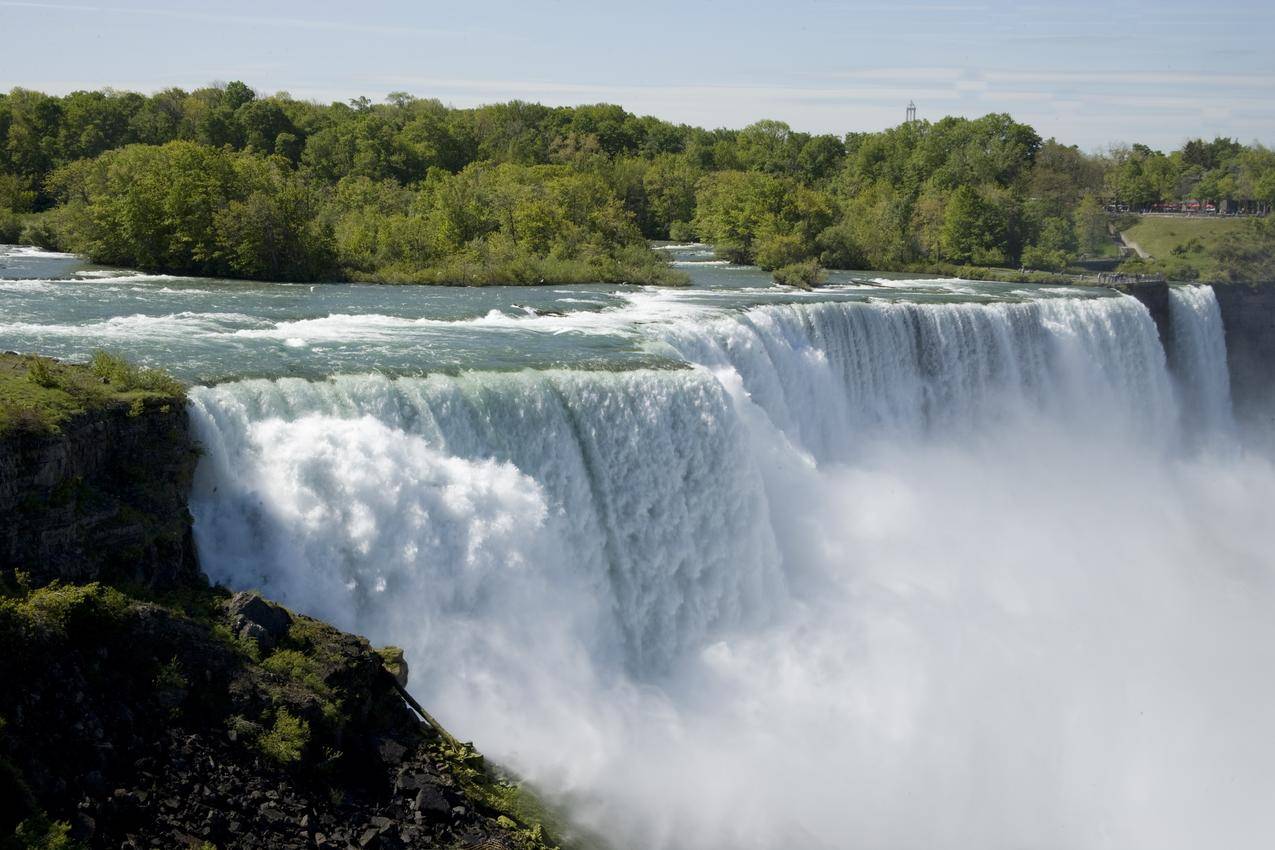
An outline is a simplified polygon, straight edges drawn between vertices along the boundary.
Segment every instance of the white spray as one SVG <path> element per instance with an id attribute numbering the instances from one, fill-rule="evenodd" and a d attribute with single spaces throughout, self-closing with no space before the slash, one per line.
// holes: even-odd
<path id="1" fill-rule="evenodd" d="M 1275 471 L 1265 458 L 1180 453 L 1176 392 L 1149 316 L 1132 298 L 1093 298 L 1010 304 L 815 304 L 756 308 L 738 316 L 652 323 L 650 343 L 677 351 L 696 368 L 670 371 L 478 373 L 417 379 L 348 376 L 320 383 L 252 381 L 195 390 L 191 410 L 206 451 L 192 505 L 203 563 L 217 580 L 262 588 L 289 603 L 409 649 L 416 694 L 458 733 L 525 774 L 621 848 L 1261 847 L 1275 834 L 1269 710 L 1275 649 L 1267 508 L 1275 496 Z M 1178 347 L 1195 385 L 1217 402 L 1216 326 L 1200 323 L 1204 342 Z"/>

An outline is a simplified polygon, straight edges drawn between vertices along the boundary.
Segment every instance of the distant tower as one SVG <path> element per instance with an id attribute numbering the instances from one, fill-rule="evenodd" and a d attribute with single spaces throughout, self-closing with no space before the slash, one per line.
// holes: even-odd
<path id="1" fill-rule="evenodd" d="M 916 122 L 917 118 L 917 109 L 915 103 L 910 101 L 907 107 L 906 114 L 906 119 L 905 123 L 910 124 Z"/>

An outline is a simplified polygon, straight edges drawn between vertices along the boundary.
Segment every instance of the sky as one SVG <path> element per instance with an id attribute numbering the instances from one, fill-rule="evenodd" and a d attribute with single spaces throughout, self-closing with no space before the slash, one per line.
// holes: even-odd
<path id="1" fill-rule="evenodd" d="M 1275 146 L 1275 2 L 1253 0 L 1017 3 L 956 0 L 792 0 L 788 3 L 704 0 L 629 2 L 447 2 L 309 2 L 146 0 L 0 0 L 0 91 L 19 86 L 55 93 L 106 87 L 149 92 L 172 86 L 191 88 L 218 81 L 243 80 L 263 95 L 284 90 L 296 97 L 327 101 L 403 91 L 462 107 L 517 98 L 558 105 L 612 101 L 636 112 L 707 127 L 741 127 L 761 118 L 778 118 L 803 131 L 841 133 L 885 128 L 900 123 L 911 100 L 922 118 L 1007 112 L 1042 133 L 1089 150 L 1136 141 L 1171 150 L 1190 137 L 1222 135 Z"/>

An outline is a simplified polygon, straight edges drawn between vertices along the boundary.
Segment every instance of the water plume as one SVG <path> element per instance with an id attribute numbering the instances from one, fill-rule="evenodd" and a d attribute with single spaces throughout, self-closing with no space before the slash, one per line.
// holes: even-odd
<path id="1" fill-rule="evenodd" d="M 1130 297 L 1047 298 L 1019 303 L 809 303 L 765 306 L 714 318 L 667 309 L 640 333 L 689 365 L 684 370 L 473 372 L 451 377 L 247 381 L 194 390 L 191 411 L 205 450 L 192 503 L 202 560 L 215 579 L 268 591 L 286 602 L 408 649 L 415 694 L 459 734 L 522 773 L 620 848 L 1161 848 L 1264 846 L 1275 832 L 1269 725 L 1275 643 L 1268 507 L 1275 498 L 1275 468 L 1229 435 L 1224 341 L 1206 288 L 1174 292 L 1175 337 L 1166 356 L 1148 312 Z"/>

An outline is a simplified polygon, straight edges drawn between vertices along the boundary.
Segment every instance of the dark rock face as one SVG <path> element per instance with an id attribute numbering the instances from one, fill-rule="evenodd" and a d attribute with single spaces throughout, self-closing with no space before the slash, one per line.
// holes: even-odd
<path id="1" fill-rule="evenodd" d="M 276 605 L 254 593 L 234 594 L 208 585 L 196 563 L 186 502 L 196 459 L 182 406 L 161 404 L 139 410 L 107 408 L 72 418 L 55 434 L 9 434 L 0 438 L 0 846 L 19 830 L 70 829 L 72 838 L 86 848 L 208 848 L 487 848 L 491 850 L 550 850 L 558 845 L 545 831 L 533 798 L 489 769 L 471 746 L 454 740 L 403 689 L 408 671 L 400 649 L 374 650 L 367 641 Z M 55 846 L 19 837 L 17 846 Z"/>
<path id="2" fill-rule="evenodd" d="M 1150 282 L 1148 283 L 1133 283 L 1117 285 L 1114 288 L 1137 299 L 1147 308 L 1156 326 L 1160 340 L 1166 351 L 1171 351 L 1170 341 L 1172 338 L 1170 300 L 1168 284 L 1163 282 Z"/>
<path id="3" fill-rule="evenodd" d="M 65 424 L 62 434 L 11 433 L 0 438 L 0 571 L 23 570 L 39 583 L 60 579 L 69 581 L 116 580 L 156 587 L 181 585 L 199 576 L 191 534 L 187 498 L 197 456 L 188 431 L 186 411 L 180 403 L 147 408 L 139 414 L 122 404 L 80 416 Z"/>
<path id="4" fill-rule="evenodd" d="M 0 768 L 18 774 L 27 809 L 0 826 L 10 830 L 38 804 L 51 818 L 69 823 L 73 837 L 89 848 L 202 848 L 207 842 L 220 850 L 260 848 L 365 848 L 486 847 L 495 850 L 550 850 L 554 842 L 506 802 L 519 792 L 489 772 L 476 752 L 418 717 L 403 700 L 377 652 L 365 640 L 304 617 L 295 617 L 257 597 L 201 606 L 208 619 L 198 619 L 103 587 L 32 590 L 19 605 L 0 606 L 0 678 L 25 685 L 0 691 Z M 237 608 L 289 619 L 274 651 L 258 659 L 228 635 Z M 271 723 L 286 712 L 304 720 L 306 731 L 295 752 L 283 759 L 268 745 Z"/>
<path id="5" fill-rule="evenodd" d="M 248 592 L 241 592 L 235 594 L 227 604 L 227 609 L 230 615 L 232 629 L 238 636 L 252 640 L 262 652 L 267 652 L 274 648 L 287 633 L 293 619 L 285 609 L 266 600 L 256 593 Z"/>
<path id="6" fill-rule="evenodd" d="M 1213 284 L 1224 326 L 1233 397 L 1237 412 L 1244 419 L 1257 419 L 1266 424 L 1275 419 L 1275 285 Z"/>

